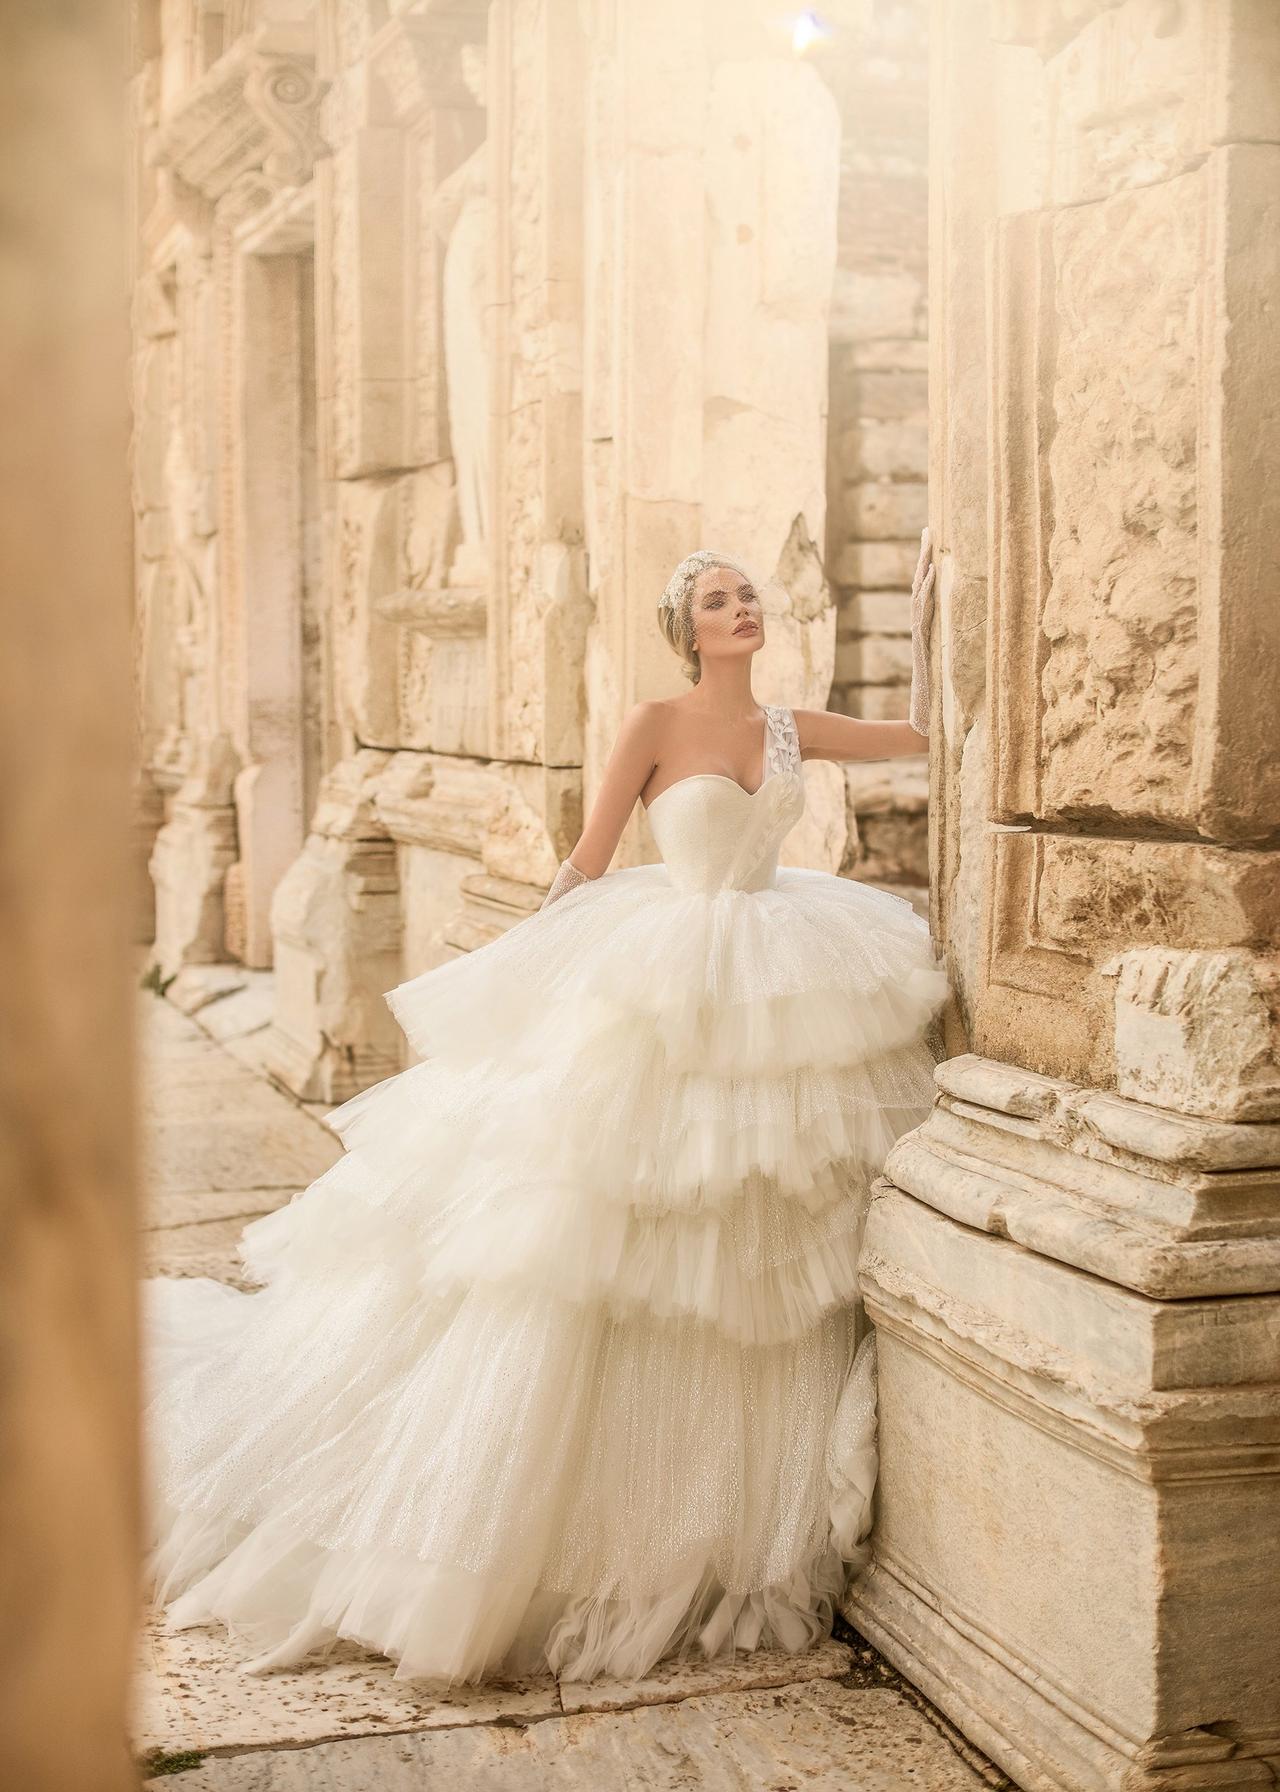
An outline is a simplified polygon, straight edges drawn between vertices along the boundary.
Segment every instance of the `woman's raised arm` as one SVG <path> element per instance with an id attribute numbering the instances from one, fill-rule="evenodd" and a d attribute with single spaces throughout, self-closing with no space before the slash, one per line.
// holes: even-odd
<path id="1" fill-rule="evenodd" d="M 918 732 L 909 721 L 871 720 L 848 717 L 834 712 L 811 710 L 794 710 L 802 759 L 845 761 L 891 758 L 926 752 L 929 744 L 927 735 Z"/>
<path id="2" fill-rule="evenodd" d="M 876 721 L 847 717 L 827 711 L 799 710 L 794 712 L 802 757 L 844 761 L 896 757 L 927 751 L 929 722 L 928 643 L 934 605 L 933 598 L 935 569 L 931 561 L 931 536 L 927 526 L 922 532 L 918 560 L 913 573 L 910 610 L 913 659 L 908 721 Z"/>

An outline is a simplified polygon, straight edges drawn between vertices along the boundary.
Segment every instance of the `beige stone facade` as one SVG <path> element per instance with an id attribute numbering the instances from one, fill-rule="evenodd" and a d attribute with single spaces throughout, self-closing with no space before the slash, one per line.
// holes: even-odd
<path id="1" fill-rule="evenodd" d="M 1280 269 L 1280 10 L 1255 0 L 940 2 L 932 14 L 930 509 L 940 542 L 939 684 L 932 790 L 934 927 L 946 947 L 959 1002 L 931 1119 L 894 1149 L 868 1223 L 863 1288 L 879 1333 L 883 1457 L 875 1564 L 848 1602 L 853 1620 L 1026 1788 L 1265 1786 L 1280 1770 L 1280 1663 L 1272 1624 L 1280 1593 L 1280 1077 L 1278 1042 L 1280 670 L 1277 588 L 1280 345 L 1273 314 Z"/>

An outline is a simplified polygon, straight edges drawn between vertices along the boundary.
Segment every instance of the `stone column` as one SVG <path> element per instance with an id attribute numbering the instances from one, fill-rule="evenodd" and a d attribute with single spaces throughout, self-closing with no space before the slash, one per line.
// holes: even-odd
<path id="1" fill-rule="evenodd" d="M 138 1586 L 138 1515 L 134 1106 L 131 1041 L 135 993 L 128 797 L 130 745 L 126 231 L 123 200 L 124 29 L 120 9 L 91 0 L 22 0 L 6 9 L 0 95 L 6 143 L 0 166 L 0 344 L 5 402 L 0 418 L 0 1117 L 0 1727 L 0 1784 L 27 1792 L 128 1792 L 137 1785 L 126 1732 Z"/>
<path id="2" fill-rule="evenodd" d="M 1268 1786 L 1280 1768 L 1280 1364 L 1280 1086 L 1277 1013 L 1280 627 L 1275 606 L 1280 346 L 1272 315 L 1280 268 L 1280 14 L 1255 2 L 963 4 L 934 9 L 931 506 L 940 552 L 934 904 L 958 994 L 953 1043 L 931 1118 L 892 1151 L 867 1224 L 862 1290 L 879 1334 L 882 1461 L 872 1567 L 851 1588 L 848 1614 L 977 1742 L 1029 1789 Z"/>

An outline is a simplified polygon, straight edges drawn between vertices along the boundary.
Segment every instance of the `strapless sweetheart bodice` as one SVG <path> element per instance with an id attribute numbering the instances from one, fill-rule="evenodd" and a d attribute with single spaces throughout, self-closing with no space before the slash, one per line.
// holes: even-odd
<path id="1" fill-rule="evenodd" d="M 654 839 L 673 884 L 681 890 L 711 895 L 723 890 L 755 891 L 773 886 L 781 842 L 803 813 L 805 800 L 797 731 L 791 709 L 767 704 L 763 783 L 752 793 L 729 777 L 711 773 L 693 774 L 665 788 L 650 804 L 647 812 Z"/>

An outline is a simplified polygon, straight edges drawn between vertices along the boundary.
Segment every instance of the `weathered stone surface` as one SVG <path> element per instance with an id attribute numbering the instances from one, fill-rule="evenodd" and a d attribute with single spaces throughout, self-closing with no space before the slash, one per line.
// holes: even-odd
<path id="1" fill-rule="evenodd" d="M 865 684 L 910 683 L 912 651 L 909 636 L 869 635 L 842 642 L 837 647 L 835 667 L 836 679 L 839 683 Z"/>
<path id="2" fill-rule="evenodd" d="M 149 996 L 141 999 L 139 1028 L 145 1073 L 142 1104 L 147 1184 L 143 1245 L 144 1274 L 206 1275 L 244 1285 L 235 1245 L 245 1224 L 284 1203 L 332 1164 L 342 1151 L 337 1139 L 312 1116 L 236 1059 L 203 1029 L 223 1001 L 197 1009 L 198 1020 L 180 1013 L 170 1003 Z M 209 984 L 225 987 L 236 979 L 201 973 Z M 268 979 L 257 980 L 260 996 Z"/>
<path id="3" fill-rule="evenodd" d="M 1266 1785 L 1280 1758 L 1270 1626 L 1277 1525 L 1275 1347 L 1280 1280 L 1274 1002 L 1277 635 L 1259 530 L 1274 536 L 1276 495 L 1258 482 L 1275 445 L 1275 102 L 1259 97 L 1280 52 L 1275 9 L 1189 0 L 1156 18 L 1142 0 L 1017 0 L 1017 4 L 932 9 L 930 517 L 937 538 L 939 727 L 934 730 L 931 911 L 957 994 L 937 1103 L 926 1124 L 894 1147 L 868 1221 L 863 1293 L 879 1332 L 881 1467 L 874 1567 L 851 1590 L 853 1620 L 1023 1785 L 1045 1791 Z"/>
<path id="4" fill-rule="evenodd" d="M 1117 1090 L 1123 1095 L 1187 1113 L 1234 1121 L 1274 1121 L 1280 1118 L 1280 972 L 1275 961 L 1240 951 L 1174 951 L 1149 947 L 1122 953 L 1099 969 L 1116 978 L 1115 1019 Z"/>
<path id="5" fill-rule="evenodd" d="M 857 481 L 884 479 L 901 481 L 926 479 L 928 457 L 927 425 L 923 419 L 900 419 L 884 420 L 860 419 L 843 433 L 840 445 L 843 472 Z"/>
<path id="6" fill-rule="evenodd" d="M 905 545 L 923 526 L 928 469 L 926 304 L 927 284 L 927 24 L 923 7 L 868 9 L 830 45 L 823 64 L 846 121 L 841 147 L 840 223 L 831 322 L 827 556 L 837 585 L 839 639 L 829 707 L 867 719 L 906 715 L 879 687 L 904 680 L 903 642 L 909 626 L 905 597 L 882 588 L 908 582 L 915 555 Z M 887 813 L 848 846 L 842 865 L 853 874 L 886 880 L 924 875 L 924 832 L 912 815 Z"/>
<path id="7" fill-rule="evenodd" d="M 375 812 L 377 785 L 387 765 L 386 755 L 368 750 L 339 765 L 326 781 L 305 850 L 278 885 L 273 910 L 277 970 L 275 1018 L 266 1053 L 273 1073 L 303 1099 L 321 1099 L 335 1104 L 401 1066 L 401 1038 L 382 997 L 399 979 L 402 920 L 395 849 Z"/>
<path id="8" fill-rule="evenodd" d="M 1266 1628 L 1240 1619 L 1270 1609 L 1280 1533 L 1274 1474 L 1280 1422 L 1275 1400 L 1275 1339 L 1280 1332 L 1280 1126 L 1200 1120 L 964 1055 L 938 1066 L 939 1101 L 925 1124 L 894 1146 L 868 1216 L 860 1282 L 879 1335 L 880 1470 L 874 1568 L 854 1583 L 846 1608 L 856 1624 L 1024 1784 L 1058 1788 L 1097 1783 L 1163 1784 L 1162 1771 L 1198 1767 L 1203 1785 L 1252 1785 L 1253 1764 L 1274 1753 L 1274 1712 L 1280 1696 Z M 1203 1636 L 1232 1636 L 1229 1675 L 1202 1647 Z M 920 1430 L 934 1439 L 933 1473 L 918 1476 Z M 1205 1547 L 1224 1523 L 1248 1548 Z M 1230 1719 L 1200 1726 L 1208 1709 L 1230 1712 Z M 1179 1591 L 1175 1609 L 1164 1602 L 1171 1577 Z M 1043 1575 L 1046 1548 L 1062 1572 Z"/>
<path id="9" fill-rule="evenodd" d="M 361 1736 L 477 1724 L 527 1722 L 561 1713 L 554 1678 L 435 1690 L 427 1682 L 396 1679 L 392 1662 L 347 1643 L 337 1644 L 329 1657 L 294 1670 L 253 1677 L 241 1672 L 242 1652 L 221 1625 L 172 1630 L 162 1612 L 151 1612 L 143 1637 L 132 1735 L 136 1751 L 243 1750 L 284 1745 L 293 1748 L 348 1735 Z"/>
<path id="10" fill-rule="evenodd" d="M 1266 1625 L 1240 1619 L 1272 1608 L 1280 1546 L 1273 1468 L 1280 1436 L 1273 1386 L 1261 1379 L 1232 1387 L 1218 1379 L 1224 1366 L 1265 1362 L 1278 1300 L 1147 1306 L 1002 1238 L 983 1239 L 922 1203 L 901 1195 L 872 1203 L 862 1290 L 879 1332 L 880 1474 L 874 1568 L 852 1585 L 848 1615 L 978 1743 L 1029 1786 L 1160 1785 L 1177 1769 L 1201 1785 L 1252 1785 L 1274 1748 L 1276 1662 Z M 918 1439 L 931 1437 L 930 1474 L 919 1473 Z M 1249 1539 L 1240 1550 L 1210 1546 L 1225 1534 Z M 1227 1342 L 1221 1326 L 1243 1327 Z"/>
<path id="11" fill-rule="evenodd" d="M 851 1671 L 850 1645 L 829 1638 L 812 1649 L 793 1654 L 780 1651 L 758 1650 L 708 1661 L 689 1660 L 660 1663 L 641 1681 L 621 1681 L 606 1677 L 584 1683 L 561 1681 L 558 1689 L 564 1712 L 611 1711 L 718 1693 L 790 1686 L 811 1681 L 840 1678 Z"/>
<path id="12" fill-rule="evenodd" d="M 976 1011 L 973 1044 L 984 1053 L 1105 1085 L 1115 1077 L 1114 982 L 1101 967 L 1119 951 L 1145 949 L 1274 951 L 1280 938 L 1280 854 L 1204 843 L 1013 830 L 997 832 L 986 845 L 984 860 L 990 935 L 987 980 Z"/>
<path id="13" fill-rule="evenodd" d="M 210 1038 L 230 1047 L 270 1026 L 274 1008 L 274 984 L 269 972 L 246 972 L 239 986 L 200 1006 L 195 1015 L 197 1023 Z M 170 998 L 173 991 L 165 991 Z"/>
<path id="14" fill-rule="evenodd" d="M 841 634 L 876 633 L 891 635 L 904 635 L 910 632 L 910 603 L 908 590 L 879 591 L 861 589 L 841 605 Z"/>
<path id="15" fill-rule="evenodd" d="M 851 341 L 860 339 L 909 338 L 920 331 L 923 294 L 920 278 L 904 272 L 875 274 L 842 267 L 837 273 L 833 291 L 831 328 L 834 341 Z"/>
<path id="16" fill-rule="evenodd" d="M 921 484 L 880 479 L 861 482 L 850 488 L 849 497 L 854 524 L 862 538 L 869 540 L 892 540 L 919 535 L 927 516 L 925 487 Z"/>
<path id="17" fill-rule="evenodd" d="M 918 551 L 918 542 L 876 541 L 854 541 L 846 544 L 837 555 L 833 570 L 834 581 L 843 586 L 874 587 L 900 586 L 908 590 Z"/>
<path id="18" fill-rule="evenodd" d="M 141 1269 L 143 1276 L 208 1277 L 244 1289 L 250 1286 L 238 1256 L 237 1243 L 245 1225 L 281 1204 L 272 1192 L 265 1203 L 259 1194 L 260 1210 L 241 1213 L 230 1219 L 212 1219 L 190 1224 L 166 1226 L 146 1232 L 143 1241 Z"/>
<path id="19" fill-rule="evenodd" d="M 886 1172 L 901 1186 L 972 1226 L 1013 1239 L 1117 1282 L 1165 1298 L 1267 1291 L 1280 1284 L 1280 1187 L 1273 1170 L 1280 1161 L 1280 1125 L 1226 1124 L 1174 1114 L 964 1054 L 937 1067 L 938 1100 L 926 1123 L 897 1142 L 886 1161 Z"/>
<path id="20" fill-rule="evenodd" d="M 657 1792 L 753 1792 L 799 1782 L 817 1792 L 895 1792 L 908 1783 L 926 1792 L 960 1792 L 992 1783 L 961 1759 L 937 1730 L 895 1693 L 823 1682 L 778 1690 L 693 1698 L 616 1713 L 568 1716 L 537 1723 L 462 1728 L 209 1760 L 185 1774 L 186 1792 L 314 1792 L 374 1783 L 389 1792 L 448 1779 L 508 1792 L 521 1788 L 591 1788 L 591 1792 L 644 1788 Z"/>

